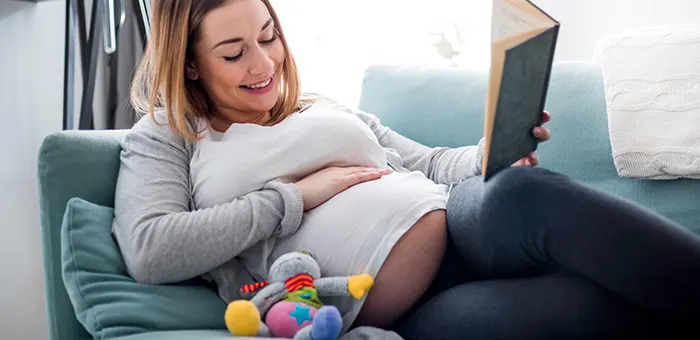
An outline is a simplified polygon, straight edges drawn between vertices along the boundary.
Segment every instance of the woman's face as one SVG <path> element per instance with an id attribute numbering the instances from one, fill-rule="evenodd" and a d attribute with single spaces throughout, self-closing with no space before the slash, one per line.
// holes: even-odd
<path id="1" fill-rule="evenodd" d="M 267 112 L 275 105 L 278 99 L 282 67 L 285 57 L 285 52 L 281 41 L 275 32 L 274 23 L 264 3 L 259 0 L 235 0 L 208 13 L 204 18 L 200 27 L 199 39 L 194 48 L 194 58 L 187 66 L 187 76 L 191 79 L 199 79 L 220 115 L 226 116 Z"/>

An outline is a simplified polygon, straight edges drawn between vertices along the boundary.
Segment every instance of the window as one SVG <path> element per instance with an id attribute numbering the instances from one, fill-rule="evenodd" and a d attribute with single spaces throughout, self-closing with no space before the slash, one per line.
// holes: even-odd
<path id="1" fill-rule="evenodd" d="M 356 105 L 359 98 L 364 70 L 371 64 L 425 65 L 468 68 L 488 67 L 490 33 L 491 1 L 482 0 L 272 0 L 300 70 L 303 91 L 322 93 L 348 105 Z"/>

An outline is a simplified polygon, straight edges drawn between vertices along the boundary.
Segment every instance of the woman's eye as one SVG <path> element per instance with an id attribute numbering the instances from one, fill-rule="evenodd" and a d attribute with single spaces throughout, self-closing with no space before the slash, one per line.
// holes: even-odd
<path id="1" fill-rule="evenodd" d="M 234 56 L 224 56 L 223 59 L 230 62 L 234 62 L 238 60 L 242 57 L 243 53 L 243 51 L 241 51 L 238 55 Z"/>
<path id="2" fill-rule="evenodd" d="M 240 59 L 243 55 L 245 51 L 246 50 L 242 50 L 238 55 L 234 56 L 224 56 L 223 59 L 229 62 L 234 62 Z M 263 41 L 260 41 L 261 44 L 265 45 L 273 43 L 278 38 L 277 34 L 273 34 L 271 38 Z"/>
<path id="3" fill-rule="evenodd" d="M 275 34 L 273 34 L 271 38 L 267 40 L 262 41 L 259 43 L 264 44 L 269 44 L 273 42 L 277 39 L 277 35 Z"/>

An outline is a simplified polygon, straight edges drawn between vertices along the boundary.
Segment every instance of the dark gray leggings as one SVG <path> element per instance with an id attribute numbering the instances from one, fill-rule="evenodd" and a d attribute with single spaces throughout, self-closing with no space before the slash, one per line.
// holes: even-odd
<path id="1" fill-rule="evenodd" d="M 395 325 L 394 330 L 407 339 L 656 339 L 699 338 L 700 320 L 700 238 L 674 223 L 635 204 L 591 188 L 561 175 L 539 168 L 512 168 L 502 172 L 485 184 L 480 177 L 469 179 L 453 189 L 447 210 L 450 244 L 438 277 L 417 306 Z"/>

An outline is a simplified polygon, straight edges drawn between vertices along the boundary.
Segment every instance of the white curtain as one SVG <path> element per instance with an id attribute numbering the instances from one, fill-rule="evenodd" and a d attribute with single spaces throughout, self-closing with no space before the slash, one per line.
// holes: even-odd
<path id="1" fill-rule="evenodd" d="M 424 65 L 467 68 L 488 68 L 490 33 L 491 0 L 272 0 L 299 67 L 304 91 L 321 93 L 349 105 L 355 105 L 360 95 L 363 73 L 367 66 L 374 64 Z"/>

